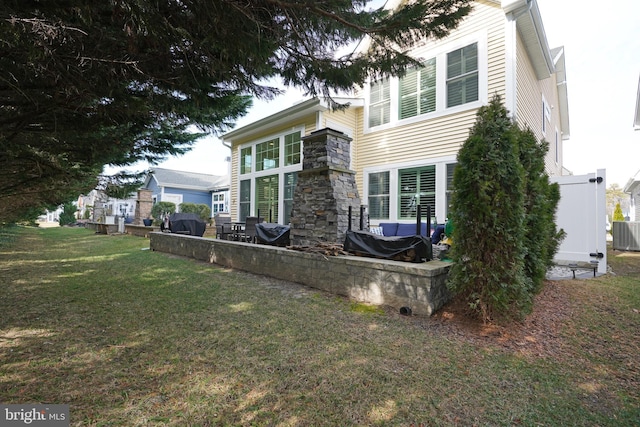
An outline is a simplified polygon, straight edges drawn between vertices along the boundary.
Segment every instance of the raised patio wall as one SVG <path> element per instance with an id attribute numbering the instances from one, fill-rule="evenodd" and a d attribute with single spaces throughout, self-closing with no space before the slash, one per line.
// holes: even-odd
<path id="1" fill-rule="evenodd" d="M 446 284 L 450 264 L 442 261 L 431 261 L 423 263 L 408 263 L 353 256 L 325 256 L 314 253 L 303 252 L 270 246 L 203 238 L 193 236 L 154 232 L 150 234 L 150 249 L 156 251 L 187 257 L 236 269 L 289 281 L 295 282 L 367 303 L 390 306 L 396 308 L 409 307 L 415 315 L 429 316 L 445 304 L 450 297 Z"/>

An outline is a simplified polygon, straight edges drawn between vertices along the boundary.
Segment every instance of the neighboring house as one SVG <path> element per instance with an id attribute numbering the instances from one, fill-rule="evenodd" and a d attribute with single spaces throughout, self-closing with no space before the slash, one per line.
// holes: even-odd
<path id="1" fill-rule="evenodd" d="M 145 180 L 143 187 L 152 191 L 152 197 L 154 204 L 162 201 L 175 203 L 178 210 L 181 203 L 205 204 L 211 208 L 212 217 L 217 212 L 228 212 L 229 188 L 229 177 L 181 171 L 159 168 L 153 168 Z"/>
<path id="2" fill-rule="evenodd" d="M 372 81 L 363 88 L 355 89 L 353 97 L 337 99 L 350 105 L 342 111 L 331 111 L 323 99 L 310 99 L 224 135 L 222 141 L 232 149 L 231 182 L 231 215 L 240 220 L 258 213 L 273 212 L 273 222 L 289 223 L 293 196 L 298 172 L 302 170 L 302 138 L 319 129 L 328 128 L 343 132 L 351 138 L 351 167 L 356 173 L 356 182 L 362 203 L 367 205 L 372 225 L 382 221 L 412 221 L 416 217 L 416 204 L 433 206 L 432 220 L 443 222 L 448 214 L 452 178 L 457 153 L 475 122 L 477 109 L 488 102 L 494 94 L 499 94 L 514 118 L 522 127 L 530 127 L 538 138 L 548 140 L 550 149 L 545 163 L 549 175 L 563 175 L 562 142 L 569 138 L 567 91 L 563 48 L 549 49 L 536 0 L 485 1 L 475 1 L 473 12 L 445 39 L 437 41 L 427 40 L 415 46 L 414 56 L 424 59 L 424 67 L 409 70 L 404 77 Z"/>
<path id="3" fill-rule="evenodd" d="M 630 195 L 630 200 L 628 216 L 630 221 L 640 221 L 640 171 L 638 171 L 634 177 L 629 179 L 629 180 L 623 189 L 623 192 Z"/>

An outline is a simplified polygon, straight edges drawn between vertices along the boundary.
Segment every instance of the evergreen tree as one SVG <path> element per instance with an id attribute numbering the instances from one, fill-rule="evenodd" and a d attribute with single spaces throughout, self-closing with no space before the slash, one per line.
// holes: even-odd
<path id="1" fill-rule="evenodd" d="M 470 135 L 458 153 L 458 162 L 454 173 L 452 203 L 450 217 L 454 225 L 452 255 L 454 261 L 450 271 L 449 285 L 453 292 L 468 302 L 473 310 L 485 321 L 502 317 L 512 317 L 530 303 L 529 291 L 532 282 L 524 275 L 524 247 L 525 223 L 524 194 L 525 190 L 524 169 L 519 160 L 517 129 L 497 95 L 488 105 L 479 109 L 476 122 L 471 130 Z"/>
<path id="2" fill-rule="evenodd" d="M 625 220 L 621 207 L 620 203 L 616 203 L 616 204 L 613 216 L 613 221 L 625 221 Z"/>
<path id="3" fill-rule="evenodd" d="M 531 310 L 534 295 L 541 290 L 547 270 L 565 233 L 555 225 L 555 214 L 560 197 L 558 184 L 550 184 L 544 161 L 549 147 L 545 140 L 538 142 L 530 129 L 522 130 L 509 118 L 507 110 L 496 95 L 489 105 L 479 110 L 477 120 L 458 156 L 458 164 L 454 173 L 451 215 L 454 225 L 453 265 L 451 269 L 449 286 L 459 297 L 464 299 L 484 321 L 521 318 Z"/>
<path id="4" fill-rule="evenodd" d="M 62 226 L 72 224 L 76 222 L 76 218 L 75 215 L 77 210 L 75 205 L 72 203 L 65 203 L 63 207 L 63 211 L 59 217 L 59 224 Z"/>
<path id="5" fill-rule="evenodd" d="M 29 208 L 62 203 L 94 188 L 104 165 L 127 166 L 141 160 L 156 163 L 171 155 L 185 153 L 200 136 L 227 130 L 247 111 L 253 96 L 269 99 L 280 92 L 264 83 L 279 75 L 286 85 L 301 87 L 309 96 L 324 96 L 363 84 L 369 75 L 398 74 L 415 61 L 404 53 L 416 40 L 445 37 L 470 11 L 470 0 L 418 0 L 403 3 L 396 12 L 367 8 L 367 0 L 331 0 L 316 2 L 305 0 L 194 0 L 190 1 L 148 0 L 109 0 L 88 2 L 83 0 L 3 0 L 0 4 L 0 166 L 0 217 L 4 220 L 24 214 Z M 364 37 L 370 37 L 368 50 L 349 49 Z"/>
<path id="6" fill-rule="evenodd" d="M 536 294 L 541 290 L 547 269 L 553 264 L 553 258 L 564 235 L 564 231 L 558 231 L 555 222 L 555 214 L 560 197 L 559 187 L 557 183 L 551 184 L 548 175 L 545 170 L 545 159 L 549 145 L 545 140 L 538 141 L 530 128 L 524 130 L 517 130 L 520 161 L 525 170 L 524 202 L 525 214 L 524 226 L 525 230 L 524 239 L 525 256 L 524 260 L 525 274 L 531 285 L 530 293 Z"/>

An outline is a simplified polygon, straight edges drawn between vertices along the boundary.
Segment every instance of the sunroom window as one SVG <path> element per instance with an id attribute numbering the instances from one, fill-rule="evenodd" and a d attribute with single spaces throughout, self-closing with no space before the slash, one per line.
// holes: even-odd
<path id="1" fill-rule="evenodd" d="M 278 137 L 274 139 L 256 145 L 256 172 L 277 168 L 279 167 L 279 150 L 280 146 Z"/>
<path id="2" fill-rule="evenodd" d="M 261 217 L 268 221 L 270 217 L 273 220 L 278 218 L 278 175 L 270 175 L 257 178 L 255 179 L 256 191 L 256 207 L 259 212 Z"/>

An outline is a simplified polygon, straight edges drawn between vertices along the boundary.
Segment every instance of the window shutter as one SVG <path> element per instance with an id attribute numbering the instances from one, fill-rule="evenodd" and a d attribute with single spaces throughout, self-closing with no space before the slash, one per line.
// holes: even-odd
<path id="1" fill-rule="evenodd" d="M 368 192 L 369 214 L 370 218 L 383 219 L 389 219 L 389 198 L 390 188 L 389 171 L 384 172 L 374 173 L 369 174 L 369 188 Z"/>
<path id="2" fill-rule="evenodd" d="M 382 80 L 372 83 L 371 82 L 370 91 L 369 122 L 369 126 L 372 127 L 387 123 L 390 121 L 390 80 L 386 78 Z"/>
<path id="3" fill-rule="evenodd" d="M 277 221 L 278 215 L 278 175 L 271 175 L 258 178 L 256 178 L 256 207 L 260 212 L 260 216 L 264 218 L 269 218 L 269 214 L 271 211 L 272 218 Z"/>
<path id="4" fill-rule="evenodd" d="M 415 68 L 411 68 L 400 80 L 400 97 L 399 101 L 400 115 L 399 113 L 400 119 L 416 116 L 418 113 L 418 79 L 419 71 Z"/>
<path id="5" fill-rule="evenodd" d="M 420 205 L 426 211 L 426 206 L 429 205 L 435 209 L 435 184 L 436 174 L 435 165 L 425 167 L 401 170 L 399 172 L 399 218 L 404 219 L 408 219 L 415 218 L 417 214 L 417 205 Z"/>

